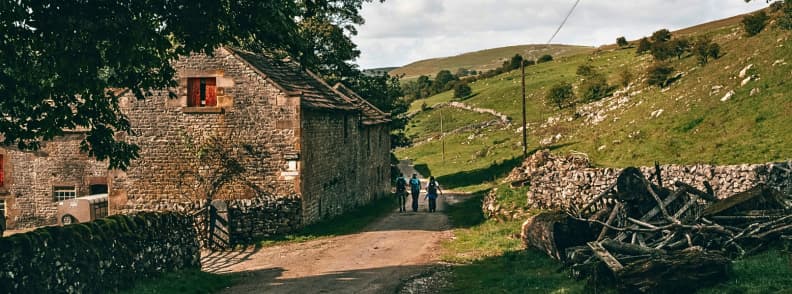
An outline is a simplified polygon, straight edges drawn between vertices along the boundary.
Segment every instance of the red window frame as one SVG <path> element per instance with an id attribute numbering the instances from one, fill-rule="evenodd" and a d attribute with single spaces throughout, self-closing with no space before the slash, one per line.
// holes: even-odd
<path id="1" fill-rule="evenodd" d="M 213 107 L 217 105 L 217 95 L 216 78 L 189 78 L 187 88 L 188 96 L 187 103 L 189 107 Z"/>
<path id="2" fill-rule="evenodd" d="M 0 155 L 0 187 L 3 187 L 4 185 L 4 163 L 5 163 L 3 155 Z"/>

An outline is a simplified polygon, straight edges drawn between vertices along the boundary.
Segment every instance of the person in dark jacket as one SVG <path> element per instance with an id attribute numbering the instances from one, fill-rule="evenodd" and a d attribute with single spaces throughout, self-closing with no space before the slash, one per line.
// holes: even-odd
<path id="1" fill-rule="evenodd" d="M 436 205 L 436 200 L 438 196 L 438 191 L 442 195 L 443 193 L 438 182 L 437 182 L 433 176 L 431 176 L 428 183 L 426 188 L 427 192 L 426 200 L 428 198 L 429 206 L 429 212 L 435 212 L 437 204 Z"/>
<path id="2" fill-rule="evenodd" d="M 418 207 L 419 197 L 421 189 L 421 184 L 419 179 L 417 179 L 417 175 L 413 174 L 411 180 L 410 178 L 409 184 L 411 189 L 412 203 L 412 209 L 415 213 L 416 212 L 418 211 Z"/>
<path id="3" fill-rule="evenodd" d="M 407 186 L 407 182 L 404 177 L 403 173 L 400 173 L 399 177 L 396 180 L 396 196 L 399 202 L 399 206 L 400 212 L 406 212 L 406 198 L 407 194 L 406 190 Z"/>

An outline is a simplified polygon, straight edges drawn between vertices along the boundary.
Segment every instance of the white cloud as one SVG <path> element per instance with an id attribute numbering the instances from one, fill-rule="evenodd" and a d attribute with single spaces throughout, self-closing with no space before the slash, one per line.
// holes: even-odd
<path id="1" fill-rule="evenodd" d="M 454 55 L 465 52 L 510 45 L 538 43 L 545 43 L 573 4 L 574 0 L 559 1 L 539 0 L 387 0 L 383 3 L 376 1 L 365 5 L 362 13 L 366 21 L 354 38 L 362 53 L 357 62 L 363 68 L 403 65 L 421 59 Z M 553 42 L 558 43 L 596 46 L 615 42 L 615 38 L 623 35 L 630 39 L 637 39 L 661 28 L 678 29 L 759 9 L 767 5 L 765 1 L 757 0 L 747 3 L 741 0 L 583 0 L 566 25 Z"/>

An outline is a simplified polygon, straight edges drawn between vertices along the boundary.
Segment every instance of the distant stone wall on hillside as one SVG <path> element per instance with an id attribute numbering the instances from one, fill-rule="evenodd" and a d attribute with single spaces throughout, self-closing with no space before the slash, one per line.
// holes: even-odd
<path id="1" fill-rule="evenodd" d="M 592 198 L 600 194 L 614 183 L 621 169 L 611 168 L 591 168 L 587 158 L 580 156 L 557 157 L 546 151 L 536 153 L 510 175 L 510 180 L 528 179 L 531 187 L 527 195 L 527 205 L 532 208 L 553 209 L 585 204 Z M 710 182 L 717 198 L 726 198 L 736 193 L 745 191 L 761 183 L 765 184 L 778 190 L 788 197 L 792 197 L 792 163 L 777 163 L 730 165 L 660 165 L 663 186 L 671 187 L 675 181 L 681 181 L 703 190 L 705 181 Z M 638 167 L 647 178 L 655 174 L 655 167 Z"/>

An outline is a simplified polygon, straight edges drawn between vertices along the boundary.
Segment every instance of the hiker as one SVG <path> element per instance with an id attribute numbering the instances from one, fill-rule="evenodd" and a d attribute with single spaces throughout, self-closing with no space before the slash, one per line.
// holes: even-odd
<path id="1" fill-rule="evenodd" d="M 437 182 L 433 176 L 430 176 L 429 182 L 426 187 L 427 193 L 426 197 L 429 203 L 429 212 L 436 212 L 436 200 L 438 196 L 438 190 L 441 196 L 443 193 L 438 182 Z"/>
<path id="2" fill-rule="evenodd" d="M 399 206 L 400 210 L 399 212 L 406 212 L 406 198 L 407 194 L 406 189 L 407 183 L 404 177 L 403 173 L 400 173 L 398 178 L 396 180 L 396 196 L 399 202 Z"/>
<path id="3" fill-rule="evenodd" d="M 412 200 L 412 210 L 415 212 L 419 211 L 418 210 L 418 205 L 419 197 L 421 189 L 420 184 L 421 184 L 419 179 L 417 179 L 417 174 L 414 173 L 411 178 L 409 182 L 410 188 L 411 188 Z"/>

